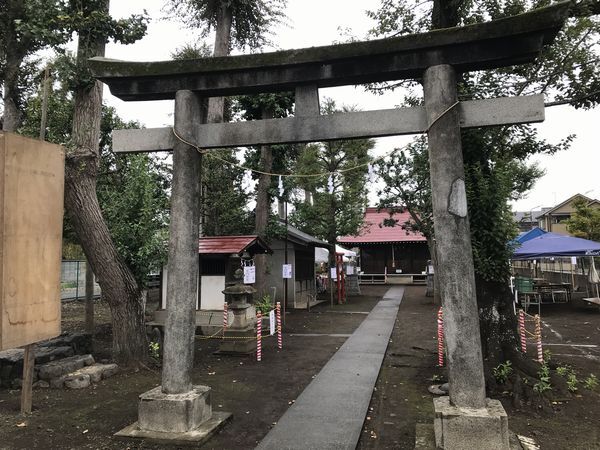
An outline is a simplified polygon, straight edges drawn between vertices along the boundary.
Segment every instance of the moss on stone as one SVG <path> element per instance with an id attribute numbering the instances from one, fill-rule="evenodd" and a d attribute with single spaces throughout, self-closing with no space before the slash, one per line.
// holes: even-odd
<path id="1" fill-rule="evenodd" d="M 325 63 L 329 61 L 358 58 L 365 56 L 379 55 L 454 45 L 515 35 L 544 31 L 544 44 L 552 39 L 566 18 L 570 2 L 562 2 L 554 5 L 500 20 L 461 27 L 442 29 L 424 33 L 392 38 L 272 52 L 222 57 L 213 57 L 185 60 L 175 60 L 151 62 L 132 62 L 97 57 L 90 60 L 90 66 L 95 77 L 100 79 L 123 78 L 154 77 L 244 70 L 311 63 Z"/>

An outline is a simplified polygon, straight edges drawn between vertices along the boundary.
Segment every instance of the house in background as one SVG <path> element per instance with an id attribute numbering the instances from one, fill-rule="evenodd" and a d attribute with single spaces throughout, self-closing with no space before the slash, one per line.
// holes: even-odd
<path id="1" fill-rule="evenodd" d="M 538 225 L 545 231 L 568 235 L 569 234 L 566 227 L 566 222 L 575 211 L 574 203 L 579 199 L 585 200 L 589 205 L 600 209 L 600 201 L 596 199 L 593 199 L 581 194 L 577 194 L 551 208 L 544 208 L 539 216 L 537 216 Z"/>
<path id="2" fill-rule="evenodd" d="M 431 259 L 426 239 L 422 234 L 403 229 L 402 225 L 411 219 L 408 212 L 396 213 L 391 217 L 387 208 L 380 211 L 375 207 L 366 208 L 363 228 L 357 236 L 345 236 L 338 239 L 339 243 L 346 247 L 357 249 L 359 256 L 359 263 L 361 274 L 360 283 L 425 283 L 426 279 L 425 273 L 427 261 Z M 384 220 L 391 218 L 397 221 L 396 227 L 383 226 Z"/>
<path id="3" fill-rule="evenodd" d="M 541 210 L 521 211 L 513 212 L 513 217 L 515 221 L 520 232 L 526 232 L 534 228 L 539 227 L 538 221 L 538 217 L 550 208 L 545 208 Z"/>

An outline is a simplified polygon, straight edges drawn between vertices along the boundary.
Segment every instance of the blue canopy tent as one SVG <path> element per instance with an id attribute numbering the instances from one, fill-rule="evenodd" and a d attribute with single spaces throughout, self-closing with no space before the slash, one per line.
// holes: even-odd
<path id="1" fill-rule="evenodd" d="M 520 233 L 515 240 L 516 244 L 521 244 L 525 242 L 540 236 L 546 233 L 543 229 L 537 227 L 528 231 Z"/>
<path id="2" fill-rule="evenodd" d="M 573 256 L 577 257 L 590 256 L 600 256 L 600 243 L 584 239 L 559 234 L 550 232 L 546 232 L 539 236 L 521 243 L 521 245 L 515 250 L 513 260 L 523 260 L 553 257 L 566 257 Z"/>

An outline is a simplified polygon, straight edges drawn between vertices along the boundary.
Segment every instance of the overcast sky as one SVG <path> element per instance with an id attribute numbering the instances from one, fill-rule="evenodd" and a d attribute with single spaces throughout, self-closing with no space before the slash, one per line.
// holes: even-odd
<path id="1" fill-rule="evenodd" d="M 526 198 L 513 205 L 516 210 L 538 209 L 542 206 L 551 206 L 579 192 L 596 198 L 600 198 L 600 146 L 598 142 L 598 126 L 600 122 L 600 107 L 590 111 L 577 111 L 567 106 L 546 108 L 546 122 L 537 125 L 543 137 L 550 142 L 557 142 L 572 133 L 577 136 L 570 150 L 551 156 L 539 156 L 531 159 L 547 172 Z M 358 2 L 343 0 L 288 0 L 288 25 L 276 28 L 272 39 L 282 49 L 326 45 L 347 39 L 340 34 L 340 30 L 350 29 L 354 36 L 364 37 L 373 24 L 365 15 L 365 10 L 377 8 L 381 0 L 362 0 Z M 107 46 L 106 56 L 112 58 L 141 61 L 168 60 L 172 52 L 186 43 L 197 41 L 198 34 L 183 27 L 177 21 L 161 19 L 166 15 L 161 10 L 165 0 L 140 0 L 112 1 L 111 10 L 113 17 L 117 18 L 146 10 L 152 19 L 146 37 L 132 45 L 124 46 L 111 44 Z M 108 103 L 116 107 L 119 114 L 126 120 L 138 120 L 148 127 L 171 126 L 173 106 L 171 101 L 143 102 L 124 102 L 111 96 L 107 88 L 104 96 Z M 364 92 L 361 88 L 344 87 L 319 90 L 320 97 L 333 97 L 338 104 L 354 105 L 363 110 L 391 108 L 400 102 L 398 94 L 375 96 Z M 380 155 L 407 142 L 407 138 L 379 138 L 375 152 Z M 373 192 L 370 197 L 373 205 L 377 199 Z"/>

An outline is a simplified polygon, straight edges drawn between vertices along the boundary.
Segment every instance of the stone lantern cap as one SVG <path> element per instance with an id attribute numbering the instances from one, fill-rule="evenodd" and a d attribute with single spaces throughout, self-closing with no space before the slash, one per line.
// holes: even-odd
<path id="1" fill-rule="evenodd" d="M 252 295 L 256 293 L 256 289 L 249 285 L 246 285 L 239 282 L 235 284 L 227 287 L 222 291 L 223 294 L 228 295 L 238 296 L 247 295 Z"/>

